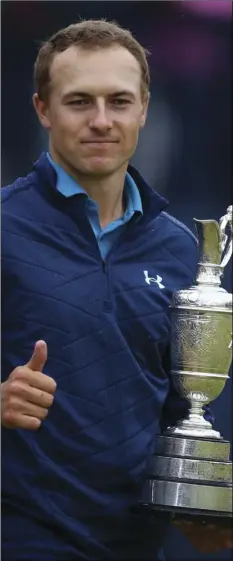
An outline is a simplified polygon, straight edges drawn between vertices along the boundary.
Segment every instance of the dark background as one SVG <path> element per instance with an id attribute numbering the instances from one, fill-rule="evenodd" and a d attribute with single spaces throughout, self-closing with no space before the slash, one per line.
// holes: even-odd
<path id="1" fill-rule="evenodd" d="M 170 212 L 193 229 L 192 217 L 219 219 L 232 202 L 231 189 L 232 180 L 231 161 L 231 113 L 232 109 L 231 50 L 232 0 L 209 1 L 185 1 L 181 2 L 175 1 L 127 1 L 37 2 L 5 1 L 1 2 L 2 14 L 2 184 L 11 183 L 17 176 L 29 173 L 33 162 L 47 146 L 47 139 L 35 116 L 31 100 L 33 89 L 33 65 L 40 42 L 60 28 L 84 18 L 102 18 L 113 19 L 131 30 L 139 41 L 152 52 L 149 60 L 152 78 L 151 103 L 147 124 L 143 132 L 133 162 L 155 190 L 165 195 L 170 201 Z M 166 546 L 166 551 L 168 559 L 205 561 L 213 559 L 226 560 L 232 558 L 232 552 L 223 552 L 213 555 L 199 554 L 193 550 L 185 538 L 172 528 Z M 221 395 L 214 403 L 213 407 L 216 418 L 215 425 L 225 438 L 232 441 L 232 383 L 230 379 Z M 232 288 L 231 264 L 225 270 L 223 285 L 229 292 Z"/>

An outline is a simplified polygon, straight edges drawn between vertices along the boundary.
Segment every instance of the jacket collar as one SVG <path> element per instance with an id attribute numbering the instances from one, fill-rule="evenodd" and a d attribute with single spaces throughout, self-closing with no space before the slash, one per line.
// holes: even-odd
<path id="1" fill-rule="evenodd" d="M 148 220 L 154 219 L 158 215 L 167 208 L 168 204 L 169 204 L 167 200 L 156 192 L 150 187 L 148 185 L 137 170 L 133 166 L 129 165 L 127 170 L 135 182 L 139 190 L 141 198 L 144 217 Z M 42 190 L 52 188 L 52 197 L 57 199 L 57 204 L 62 203 L 62 199 L 64 202 L 64 196 L 58 192 L 56 188 L 57 180 L 57 175 L 55 170 L 49 161 L 45 152 L 43 152 L 39 158 L 34 164 L 32 173 L 33 177 L 35 175 L 42 180 L 36 183 L 42 186 Z"/>

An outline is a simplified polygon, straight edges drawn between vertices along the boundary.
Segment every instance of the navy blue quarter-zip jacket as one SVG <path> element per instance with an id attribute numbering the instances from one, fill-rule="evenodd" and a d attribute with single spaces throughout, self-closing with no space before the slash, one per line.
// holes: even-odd
<path id="1" fill-rule="evenodd" d="M 48 358 L 44 372 L 56 380 L 57 386 L 54 403 L 47 417 L 37 432 L 2 429 L 2 548 L 4 561 L 115 561 L 156 561 L 167 528 L 167 520 L 160 514 L 153 520 L 131 511 L 139 499 L 147 459 L 156 449 L 156 436 L 164 425 L 172 424 L 187 413 L 187 403 L 179 397 L 173 387 L 167 366 L 170 330 L 169 306 L 173 292 L 191 285 L 195 275 L 197 260 L 197 246 L 195 238 L 188 229 L 165 212 L 166 201 L 148 187 L 135 169 L 129 167 L 129 172 L 136 183 L 142 200 L 143 215 L 130 220 L 104 264 L 97 243 L 85 213 L 85 194 L 66 198 L 56 190 L 56 173 L 43 153 L 29 175 L 2 189 L 2 381 L 6 380 L 13 368 L 28 362 L 37 339 L 44 339 L 48 346 Z"/>

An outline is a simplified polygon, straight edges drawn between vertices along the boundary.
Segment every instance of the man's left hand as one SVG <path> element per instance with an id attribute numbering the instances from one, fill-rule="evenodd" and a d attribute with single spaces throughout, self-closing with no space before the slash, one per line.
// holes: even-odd
<path id="1" fill-rule="evenodd" d="M 173 521 L 173 525 L 183 533 L 191 543 L 195 549 L 196 549 L 200 552 L 209 553 L 215 553 L 221 550 L 233 548 L 233 533 L 232 520 L 226 527 L 222 524 L 208 522 L 204 523 L 200 521 L 193 521 L 186 519 L 178 519 Z"/>

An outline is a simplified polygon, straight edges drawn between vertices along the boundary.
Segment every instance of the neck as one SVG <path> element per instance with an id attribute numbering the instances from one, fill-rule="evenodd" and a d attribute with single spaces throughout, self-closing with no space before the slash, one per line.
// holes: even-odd
<path id="1" fill-rule="evenodd" d="M 50 147 L 50 152 L 52 159 L 66 171 L 86 192 L 91 199 L 96 202 L 98 206 L 99 218 L 102 229 L 103 228 L 113 221 L 121 217 L 125 211 L 123 193 L 124 191 L 125 177 L 127 170 L 128 162 L 121 168 L 114 173 L 104 176 L 96 176 L 83 174 L 76 170 L 66 162 Z"/>

